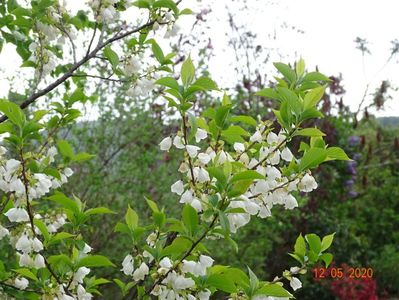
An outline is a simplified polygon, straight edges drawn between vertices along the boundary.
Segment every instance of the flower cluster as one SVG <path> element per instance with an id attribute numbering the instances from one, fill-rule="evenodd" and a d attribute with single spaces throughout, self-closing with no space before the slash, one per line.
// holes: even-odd
<path id="1" fill-rule="evenodd" d="M 92 1 L 88 1 L 89 6 L 93 9 L 95 17 L 98 22 L 104 22 L 105 24 L 109 24 L 113 23 L 119 19 L 119 12 L 116 10 L 115 5 L 120 1 L 114 0 L 96 0 Z"/>
<path id="2" fill-rule="evenodd" d="M 58 213 L 55 211 L 48 212 L 43 215 L 36 213 L 34 214 L 32 209 L 33 201 L 49 194 L 50 190 L 59 188 L 62 184 L 66 183 L 73 172 L 70 168 L 59 167 L 57 171 L 59 176 L 33 172 L 26 166 L 26 162 L 22 156 L 21 160 L 5 159 L 6 149 L 0 145 L 0 189 L 7 194 L 11 207 L 3 214 L 8 218 L 10 225 L 0 225 L 0 240 L 8 237 L 10 245 L 15 249 L 19 266 L 29 269 L 36 269 L 49 268 L 44 253 L 46 249 L 43 244 L 43 229 L 35 225 L 39 222 L 45 226 L 46 234 L 56 233 L 67 221 L 67 217 L 65 213 Z M 83 286 L 83 279 L 91 270 L 82 266 L 73 274 L 69 275 L 71 279 L 69 283 L 52 286 L 51 294 L 63 300 L 80 299 L 86 300 L 91 299 L 91 294 L 86 292 Z M 45 155 L 41 155 L 34 161 L 36 165 L 44 168 L 55 162 L 55 157 L 58 151 L 55 147 L 50 147 Z M 28 279 L 24 277 L 18 276 L 9 283 L 21 290 L 27 289 L 30 283 Z M 81 254 L 84 255 L 91 251 L 91 247 L 85 244 Z M 76 293 L 77 298 L 72 294 Z"/>
<path id="3" fill-rule="evenodd" d="M 57 1 L 56 5 L 47 8 L 45 12 L 47 16 L 46 23 L 42 20 L 36 22 L 33 28 L 34 32 L 34 40 L 30 43 L 29 48 L 31 54 L 29 61 L 33 62 L 36 66 L 36 77 L 41 78 L 49 74 L 54 70 L 58 63 L 58 59 L 54 49 L 61 49 L 67 38 L 72 44 L 76 37 L 76 30 L 64 21 L 64 16 L 69 14 L 65 7 L 65 3 L 60 3 Z"/>
<path id="4" fill-rule="evenodd" d="M 199 146 L 186 144 L 179 134 L 173 137 L 167 137 L 160 142 L 160 150 L 169 151 L 172 145 L 179 149 L 186 149 L 188 160 L 182 163 L 179 169 L 181 173 L 186 174 L 187 184 L 180 180 L 171 185 L 171 191 L 180 196 L 180 203 L 188 203 L 199 212 L 209 208 L 209 195 L 205 192 L 210 185 L 214 185 L 217 181 L 216 177 L 211 178 L 207 169 L 212 166 L 220 166 L 226 163 L 240 162 L 247 170 L 254 170 L 266 179 L 257 179 L 249 186 L 246 192 L 230 201 L 228 207 L 233 210 L 241 209 L 240 213 L 228 213 L 231 233 L 235 233 L 238 228 L 243 226 L 249 222 L 251 216 L 258 216 L 264 218 L 271 216 L 271 210 L 274 205 L 282 205 L 287 209 L 292 209 L 298 206 L 296 198 L 291 194 L 295 191 L 310 192 L 318 187 L 314 177 L 308 172 L 297 174 L 283 175 L 283 169 L 293 160 L 297 160 L 286 145 L 287 139 L 287 134 L 284 130 L 277 134 L 267 129 L 265 125 L 261 125 L 249 139 L 249 143 L 233 143 L 234 152 L 231 153 L 222 149 L 216 150 L 209 146 L 203 153 Z M 197 142 L 206 139 L 208 135 L 204 129 L 198 129 L 195 136 Z M 250 154 L 250 149 L 254 149 L 257 144 L 260 150 L 254 155 Z M 222 201 L 222 195 L 216 194 L 218 201 Z"/>

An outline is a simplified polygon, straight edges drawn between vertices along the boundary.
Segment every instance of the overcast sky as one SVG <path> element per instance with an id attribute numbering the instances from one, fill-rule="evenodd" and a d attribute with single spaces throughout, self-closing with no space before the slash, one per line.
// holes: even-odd
<path id="1" fill-rule="evenodd" d="M 399 39 L 399 0 L 336 0 L 332 1 L 310 0 L 281 0 L 277 1 L 259 0 L 248 0 L 249 11 L 238 11 L 234 9 L 238 2 L 214 0 L 212 6 L 213 14 L 220 17 L 225 14 L 226 4 L 237 14 L 236 21 L 247 25 L 253 32 L 257 33 L 259 43 L 267 47 L 278 48 L 281 52 L 288 55 L 287 62 L 291 62 L 302 56 L 310 68 L 319 67 L 320 71 L 328 75 L 338 75 L 342 73 L 344 85 L 347 93 L 344 99 L 355 110 L 364 93 L 366 84 L 370 82 L 370 91 L 374 91 L 383 79 L 389 79 L 395 87 L 399 87 L 399 55 L 381 70 L 390 55 L 391 40 Z M 211 61 L 210 69 L 212 74 L 224 79 L 225 83 L 229 81 L 228 74 L 235 73 L 228 71 L 229 61 L 236 60 L 230 48 L 221 49 L 218 44 L 225 42 L 222 27 L 215 23 L 213 32 L 215 48 L 215 56 Z M 355 48 L 354 40 L 357 36 L 368 39 L 371 55 L 366 56 L 364 61 L 365 69 L 363 70 L 362 56 L 360 51 Z M 393 93 L 397 97 L 388 103 L 385 112 L 378 112 L 378 116 L 399 116 L 399 93 Z M 297 30 L 279 29 L 276 41 L 271 41 L 266 34 L 278 28 L 285 23 L 294 26 Z M 267 70 L 272 68 L 270 61 Z"/>
<path id="2" fill-rule="evenodd" d="M 273 48 L 285 55 L 283 59 L 292 62 L 302 56 L 311 70 L 318 64 L 319 70 L 327 75 L 337 75 L 342 72 L 344 86 L 347 92 L 344 99 L 352 108 L 356 108 L 363 95 L 366 84 L 370 83 L 370 91 L 374 90 L 380 83 L 382 79 L 389 79 L 393 86 L 399 87 L 399 68 L 398 57 L 394 58 L 385 68 L 381 69 L 389 56 L 391 47 L 390 40 L 399 39 L 399 0 L 336 0 L 332 1 L 310 0 L 247 0 L 248 10 L 242 10 L 242 1 L 224 0 L 182 0 L 182 7 L 193 7 L 196 12 L 204 8 L 211 8 L 212 12 L 207 18 L 207 23 L 211 28 L 207 33 L 211 37 L 214 48 L 214 56 L 210 62 L 209 68 L 214 79 L 222 86 L 227 86 L 236 79 L 231 65 L 236 59 L 231 49 L 227 45 L 226 33 L 229 29 L 226 19 L 226 6 L 234 13 L 236 22 L 246 26 L 257 35 L 257 43 L 267 48 Z M 6 47 L 0 57 L 1 66 L 4 71 L 3 76 L 13 74 L 13 70 L 18 69 L 18 60 L 12 49 Z M 372 54 L 365 57 L 363 69 L 362 58 L 360 51 L 355 49 L 354 39 L 358 36 L 365 38 L 370 42 L 369 47 Z M 396 98 L 389 102 L 385 111 L 377 113 L 380 116 L 399 116 L 399 95 L 396 91 Z M 75 10 L 81 8 L 81 1 L 67 0 L 68 4 Z M 7 86 L 3 80 L 0 84 L 0 95 L 5 96 L 7 92 Z M 271 41 L 268 35 L 276 29 L 277 33 L 277 40 Z M 195 17 L 185 17 L 181 25 L 189 24 Z M 266 72 L 272 69 L 272 61 L 262 68 Z M 280 28 L 284 24 L 294 26 L 295 30 Z M 185 26 L 185 32 L 189 31 L 190 26 Z"/>

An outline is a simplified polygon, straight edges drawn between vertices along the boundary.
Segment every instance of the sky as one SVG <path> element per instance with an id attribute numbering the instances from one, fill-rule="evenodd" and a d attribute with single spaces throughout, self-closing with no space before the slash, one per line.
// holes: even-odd
<path id="1" fill-rule="evenodd" d="M 362 98 L 368 83 L 372 92 L 383 80 L 388 79 L 394 87 L 399 87 L 399 55 L 382 69 L 390 54 L 391 40 L 399 39 L 399 19 L 397 15 L 399 8 L 399 0 L 336 0 L 332 1 L 312 0 L 247 0 L 247 9 L 243 10 L 243 0 L 183 0 L 180 7 L 191 7 L 196 13 L 205 8 L 213 10 L 207 17 L 206 25 L 211 28 L 205 32 L 212 40 L 214 51 L 208 67 L 212 76 L 220 86 L 227 86 L 236 80 L 232 62 L 236 61 L 234 53 L 228 44 L 229 25 L 228 27 L 226 9 L 233 13 L 236 23 L 245 26 L 257 35 L 257 43 L 266 48 L 274 49 L 276 54 L 265 66 L 261 66 L 263 72 L 273 72 L 272 62 L 278 60 L 288 63 L 293 62 L 300 57 L 304 58 L 310 71 L 317 65 L 320 71 L 329 76 L 342 74 L 344 86 L 347 92 L 343 100 L 355 111 Z M 0 62 L 3 73 L 2 78 L 13 74 L 18 68 L 18 59 L 12 48 L 5 47 L 0 56 Z M 377 113 L 378 116 L 399 116 L 399 92 L 392 92 L 393 99 L 387 103 L 385 110 Z M 359 36 L 368 40 L 371 53 L 363 58 L 360 51 L 355 48 L 354 39 Z M 184 32 L 189 33 L 195 17 L 185 17 L 180 20 Z M 66 0 L 70 8 L 77 10 L 81 8 L 82 2 L 73 0 Z M 8 85 L 2 80 L 0 84 L 0 95 L 5 96 Z M 271 40 L 270 35 L 276 32 L 276 40 Z"/>
<path id="2" fill-rule="evenodd" d="M 399 11 L 399 1 L 395 0 L 336 0 L 332 1 L 310 0 L 282 0 L 278 1 L 258 0 L 248 0 L 248 11 L 239 10 L 234 8 L 241 6 L 237 2 L 214 0 L 212 5 L 213 15 L 220 16 L 225 15 L 226 5 L 236 14 L 236 21 L 245 25 L 252 31 L 257 34 L 258 44 L 277 49 L 284 54 L 283 62 L 292 62 L 301 57 L 305 59 L 309 69 L 314 70 L 317 64 L 320 71 L 329 76 L 342 74 L 344 86 L 347 92 L 344 98 L 346 104 L 349 104 L 352 109 L 356 109 L 363 96 L 367 84 L 371 85 L 369 91 L 373 92 L 382 80 L 388 79 L 393 86 L 399 87 L 399 55 L 392 59 L 390 63 L 383 67 L 390 55 L 391 41 L 399 38 L 399 19 L 396 15 Z M 218 45 L 225 43 L 226 38 L 220 24 L 215 17 L 213 27 L 218 28 L 211 32 L 216 42 L 214 56 L 210 63 L 211 74 L 216 75 L 223 82 L 229 82 L 229 74 L 235 73 L 229 70 L 229 61 L 235 60 L 232 50 Z M 394 91 L 391 94 L 397 98 L 388 102 L 385 111 L 378 112 L 377 116 L 399 116 L 399 93 Z M 356 49 L 354 41 L 357 36 L 368 40 L 371 55 L 365 55 L 364 60 L 360 51 Z M 277 30 L 277 38 L 272 42 L 268 37 L 268 33 Z M 265 66 L 264 70 L 272 70 L 272 60 Z M 295 30 L 288 30 L 292 25 Z"/>

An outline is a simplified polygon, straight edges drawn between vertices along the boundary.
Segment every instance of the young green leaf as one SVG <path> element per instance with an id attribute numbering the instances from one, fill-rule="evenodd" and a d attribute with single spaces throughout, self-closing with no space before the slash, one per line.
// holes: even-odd
<path id="1" fill-rule="evenodd" d="M 195 74 L 195 68 L 193 64 L 190 56 L 183 62 L 181 70 L 181 78 L 184 86 L 187 87 L 193 82 Z"/>
<path id="2" fill-rule="evenodd" d="M 119 62 L 119 58 L 116 52 L 112 50 L 110 46 L 106 46 L 104 49 L 104 55 L 109 61 L 114 68 L 118 66 Z"/>
<path id="3" fill-rule="evenodd" d="M 321 250 L 322 252 L 328 249 L 331 245 L 334 238 L 335 233 L 328 235 L 323 237 L 321 244 Z"/>
<path id="4" fill-rule="evenodd" d="M 311 136 L 309 137 L 325 136 L 325 134 L 323 132 L 316 128 L 305 128 L 298 131 L 297 130 L 293 136 Z"/>
<path id="5" fill-rule="evenodd" d="M 158 84 L 163 86 L 168 87 L 174 90 L 178 91 L 179 89 L 179 85 L 177 81 L 172 77 L 163 77 L 165 78 L 161 78 L 156 81 L 155 84 Z"/>
<path id="6" fill-rule="evenodd" d="M 191 235 L 194 235 L 198 226 L 198 215 L 195 209 L 190 205 L 186 204 L 183 209 L 182 214 L 183 221 L 184 223 Z"/>
<path id="7" fill-rule="evenodd" d="M 115 266 L 107 257 L 99 255 L 92 255 L 84 257 L 82 259 L 81 258 L 77 264 L 77 267 L 111 267 L 109 266 L 115 267 Z"/>
<path id="8" fill-rule="evenodd" d="M 138 227 L 138 223 L 139 219 L 137 214 L 129 205 L 126 213 L 125 216 L 125 221 L 128 227 L 132 230 L 136 229 Z"/>

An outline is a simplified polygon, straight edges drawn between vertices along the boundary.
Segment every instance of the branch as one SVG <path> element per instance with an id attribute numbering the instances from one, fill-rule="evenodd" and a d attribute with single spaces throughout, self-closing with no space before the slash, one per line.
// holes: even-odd
<path id="1" fill-rule="evenodd" d="M 145 291 L 145 295 L 149 295 L 155 287 L 155 286 L 159 284 L 167 277 L 169 273 L 173 271 L 182 263 L 184 259 L 185 259 L 192 254 L 191 253 L 202 240 L 204 239 L 215 224 L 218 218 L 218 214 L 216 213 L 212 221 L 209 226 L 199 238 L 191 245 L 190 249 L 186 251 L 184 255 L 174 267 L 168 270 L 165 275 L 162 276 L 152 284 L 150 288 Z"/>
<path id="2" fill-rule="evenodd" d="M 186 116 L 184 115 L 182 115 L 183 125 L 183 131 L 185 146 L 189 145 L 188 144 L 187 131 Z M 194 173 L 193 170 L 193 166 L 192 162 L 191 157 L 192 156 L 188 155 L 189 167 L 191 176 L 191 180 L 194 187 L 196 186 L 195 181 Z"/>
<path id="3" fill-rule="evenodd" d="M 84 74 L 73 74 L 72 77 L 86 77 L 99 79 L 113 82 L 124 83 L 131 82 L 127 80 L 115 79 L 110 78 L 96 75 Z"/>
<path id="4" fill-rule="evenodd" d="M 108 45 L 114 42 L 122 39 L 132 34 L 139 32 L 144 29 L 151 26 L 155 23 L 155 19 L 151 21 L 146 23 L 136 28 L 126 32 L 122 34 L 117 33 L 116 35 L 102 43 L 99 43 L 95 49 L 94 49 L 87 55 L 71 67 L 65 74 L 49 85 L 45 88 L 33 94 L 26 99 L 20 106 L 21 109 L 24 109 L 33 103 L 39 98 L 45 95 L 53 90 L 72 76 L 74 72 L 91 59 L 96 56 L 97 53 Z M 0 123 L 5 121 L 9 118 L 4 115 L 0 119 Z"/>
<path id="5" fill-rule="evenodd" d="M 30 203 L 29 198 L 29 182 L 26 175 L 26 162 L 23 156 L 23 151 L 21 147 L 20 151 L 20 155 L 22 168 L 22 172 L 23 182 L 25 190 L 27 206 L 27 210 L 33 236 L 37 238 L 37 234 L 35 228 L 34 221 L 34 217 Z M 49 263 L 46 257 L 43 255 L 44 260 L 46 267 L 50 273 L 54 278 L 59 285 L 63 284 L 62 283 L 59 277 L 57 276 L 52 268 Z M 65 292 L 69 295 L 70 295 L 68 291 Z"/>

